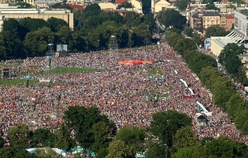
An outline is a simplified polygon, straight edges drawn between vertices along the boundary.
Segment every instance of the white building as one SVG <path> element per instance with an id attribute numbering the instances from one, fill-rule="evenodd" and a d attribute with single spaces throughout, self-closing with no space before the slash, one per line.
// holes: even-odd
<path id="1" fill-rule="evenodd" d="M 241 10 L 239 11 L 234 11 L 234 30 L 231 31 L 227 36 L 221 37 L 211 37 L 211 50 L 216 56 L 220 56 L 219 55 L 225 46 L 229 43 L 236 43 L 240 45 L 244 45 L 247 49 L 248 48 L 248 44 L 246 42 L 248 39 L 248 30 L 247 32 L 248 24 L 248 10 Z"/>

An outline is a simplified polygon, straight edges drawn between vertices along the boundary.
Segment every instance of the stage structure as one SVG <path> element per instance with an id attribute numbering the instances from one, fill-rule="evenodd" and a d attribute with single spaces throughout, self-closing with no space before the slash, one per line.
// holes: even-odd
<path id="1" fill-rule="evenodd" d="M 54 73 L 54 69 L 57 67 L 56 54 L 54 50 L 54 46 L 53 43 L 49 43 L 48 46 L 48 50 L 46 54 L 46 56 L 44 60 L 43 62 L 42 60 L 42 66 L 44 67 L 44 71 L 50 72 L 48 74 L 52 75 Z M 41 79 L 45 81 L 46 80 L 48 79 Z"/>
<path id="2" fill-rule="evenodd" d="M 109 46 L 109 49 L 112 51 L 117 53 L 118 51 L 118 46 L 117 39 L 115 35 L 111 35 Z"/>
<path id="3" fill-rule="evenodd" d="M 12 69 L 10 68 L 0 68 L 1 76 L 1 78 L 7 78 L 11 77 L 11 75 Z"/>

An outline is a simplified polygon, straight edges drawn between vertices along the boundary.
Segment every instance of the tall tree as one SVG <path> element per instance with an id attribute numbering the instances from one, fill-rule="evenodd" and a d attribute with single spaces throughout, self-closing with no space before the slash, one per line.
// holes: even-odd
<path id="1" fill-rule="evenodd" d="M 24 149 L 18 149 L 10 147 L 6 148 L 2 148 L 4 149 L 0 150 L 0 153 L 1 157 L 6 158 L 37 158 L 36 156 L 31 154 Z"/>
<path id="2" fill-rule="evenodd" d="M 105 157 L 108 158 L 128 158 L 128 154 L 127 156 L 128 150 L 128 146 L 123 142 L 125 141 L 119 140 L 115 140 L 111 142 L 108 149 L 109 151 L 107 156 Z"/>
<path id="3" fill-rule="evenodd" d="M 50 29 L 51 28 L 45 27 L 42 28 L 36 31 L 30 32 L 26 35 L 24 42 L 24 44 L 29 53 L 28 55 L 31 56 L 43 56 L 47 50 L 49 42 L 50 43 L 54 43 L 54 35 Z"/>
<path id="4" fill-rule="evenodd" d="M 143 147 L 144 140 L 145 136 L 145 131 L 142 129 L 137 127 L 131 126 L 121 128 L 117 133 L 116 138 L 118 140 L 124 141 L 123 142 L 127 145 L 128 149 L 128 154 L 130 157 L 134 157 L 137 152 L 140 151 L 144 150 Z"/>
<path id="5" fill-rule="evenodd" d="M 11 146 L 17 148 L 23 149 L 29 147 L 29 141 L 31 137 L 31 132 L 28 127 L 28 126 L 23 124 L 19 124 L 16 126 L 11 128 L 9 132 L 8 133 L 8 138 L 10 141 Z"/>
<path id="6" fill-rule="evenodd" d="M 56 133 L 57 138 L 56 145 L 59 148 L 67 151 L 73 147 L 74 147 L 75 143 L 72 139 L 71 136 L 70 130 L 68 126 L 65 126 L 67 125 L 63 123 L 59 125 L 59 129 Z"/>
<path id="7" fill-rule="evenodd" d="M 59 31 L 62 27 L 66 26 L 69 27 L 68 23 L 65 21 L 64 20 L 51 17 L 51 18 L 48 19 L 47 22 L 50 26 L 51 30 L 55 32 Z"/>
<path id="8" fill-rule="evenodd" d="M 167 144 L 170 148 L 172 145 L 172 139 L 175 134 L 177 131 L 179 129 L 188 125 L 191 125 L 191 120 L 186 114 L 182 114 L 175 111 L 170 110 L 166 112 L 159 112 L 152 115 L 152 120 L 150 130 L 154 135 L 158 137 L 160 141 L 164 144 Z"/>
<path id="9" fill-rule="evenodd" d="M 226 157 L 233 158 L 238 157 L 242 157 L 247 154 L 248 148 L 247 150 L 247 146 L 244 143 L 236 142 L 227 137 L 220 137 L 220 138 L 212 140 L 211 142 L 206 144 L 206 152 L 208 156 L 218 157 L 222 158 Z"/>
<path id="10" fill-rule="evenodd" d="M 193 146 L 189 147 L 185 147 L 178 150 L 179 151 L 175 153 L 170 157 L 175 158 L 187 158 L 185 157 L 190 158 L 208 158 L 210 157 L 206 156 L 204 148 L 203 148 L 200 146 Z"/>
<path id="11" fill-rule="evenodd" d="M 195 136 L 194 131 L 193 131 L 191 126 L 188 126 L 184 127 L 178 130 L 174 138 L 173 139 L 173 148 L 172 146 L 173 152 L 177 152 L 179 149 L 187 147 L 195 146 L 199 145 L 199 143 L 196 139 Z"/>
<path id="12" fill-rule="evenodd" d="M 186 17 L 181 15 L 179 12 L 173 9 L 168 9 L 165 11 L 159 12 L 158 18 L 161 23 L 168 28 L 169 27 L 173 27 L 180 30 L 184 30 L 183 29 L 186 23 Z"/>
<path id="13" fill-rule="evenodd" d="M 55 145 L 55 136 L 54 134 L 49 131 L 51 130 L 45 129 L 40 129 L 42 128 L 35 130 L 31 138 L 31 143 L 32 147 L 46 147 L 46 146 L 50 147 L 54 147 Z"/>
<path id="14" fill-rule="evenodd" d="M 167 145 L 166 144 L 152 143 L 151 143 L 148 148 L 147 152 L 146 153 L 146 157 L 149 158 L 155 157 L 158 158 L 169 158 L 170 156 L 170 151 Z"/>
<path id="15" fill-rule="evenodd" d="M 151 12 L 151 0 L 141 0 L 142 4 L 142 8 L 143 14 L 150 14 Z"/>
<path id="16" fill-rule="evenodd" d="M 81 106 L 73 106 L 75 107 L 70 106 L 68 110 L 64 112 L 64 117 L 66 125 L 67 126 L 75 133 L 75 140 L 80 143 L 83 147 L 85 149 L 90 153 L 91 153 L 93 144 L 96 142 L 95 137 L 97 137 L 97 136 L 93 134 L 97 134 L 100 135 L 102 134 L 91 132 L 94 131 L 92 128 L 94 124 L 101 122 L 105 122 L 109 129 L 109 134 L 113 134 L 115 127 L 114 123 L 108 120 L 106 116 L 105 115 L 101 115 L 99 110 L 95 107 L 89 107 L 87 110 L 85 107 Z M 105 131 L 101 131 L 104 133 L 102 135 L 105 135 Z M 87 155 L 90 156 L 90 154 Z"/>
<path id="17" fill-rule="evenodd" d="M 208 38 L 212 36 L 224 36 L 228 34 L 230 32 L 225 31 L 225 29 L 219 25 L 215 25 L 208 27 L 206 30 L 205 38 Z"/>
<path id="18" fill-rule="evenodd" d="M 175 4 L 175 5 L 179 10 L 184 11 L 185 11 L 187 7 L 190 2 L 189 0 L 179 0 L 181 1 L 177 1 Z"/>

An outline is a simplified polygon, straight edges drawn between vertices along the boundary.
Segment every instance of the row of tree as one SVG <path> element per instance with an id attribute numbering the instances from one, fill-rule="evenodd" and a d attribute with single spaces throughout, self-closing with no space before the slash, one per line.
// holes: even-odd
<path id="1" fill-rule="evenodd" d="M 191 120 L 186 114 L 182 114 L 175 111 L 159 112 L 152 115 L 153 120 L 150 127 L 146 129 L 132 126 L 124 127 L 117 131 L 114 123 L 107 119 L 106 115 L 101 115 L 97 108 L 91 107 L 87 109 L 82 106 L 76 106 L 74 107 L 70 107 L 64 114 L 64 118 L 65 122 L 59 125 L 59 128 L 53 133 L 47 129 L 36 129 L 34 132 L 30 131 L 26 125 L 20 124 L 10 129 L 8 133 L 8 138 L 12 147 L 4 148 L 0 151 L 0 155 L 4 157 L 13 157 L 11 158 L 24 157 L 30 158 L 39 157 L 48 157 L 56 154 L 52 152 L 47 152 L 47 154 L 41 150 L 36 150 L 34 155 L 32 155 L 25 151 L 26 148 L 32 147 L 36 148 L 55 147 L 66 150 L 70 152 L 72 148 L 78 145 L 82 146 L 88 153 L 95 152 L 97 158 L 134 158 L 137 152 L 145 153 L 147 158 L 165 158 L 163 157 L 181 158 L 185 157 L 190 158 L 200 157 L 204 158 L 211 157 L 244 157 L 248 156 L 248 150 L 246 145 L 242 143 L 236 142 L 226 137 L 221 137 L 215 140 L 211 138 L 205 138 L 202 140 L 197 140 L 191 126 Z M 0 139 L 1 146 L 3 146 L 2 140 Z M 87 157 L 91 157 L 89 153 Z"/>
<path id="2" fill-rule="evenodd" d="M 68 44 L 68 50 L 73 52 L 84 51 L 82 52 L 104 49 L 108 49 L 111 41 L 111 34 L 116 36 L 117 43 L 120 48 L 135 47 L 145 45 L 151 43 L 152 38 L 152 34 L 154 31 L 155 23 L 152 15 L 150 14 L 141 15 L 134 12 L 125 12 L 123 16 L 116 12 L 105 12 L 101 10 L 98 4 L 93 4 L 88 6 L 82 11 L 74 12 L 74 24 L 75 30 L 71 30 L 66 22 L 62 20 L 54 18 L 51 18 L 46 21 L 41 19 L 33 19 L 29 18 L 19 19 L 18 20 L 14 19 L 5 20 L 3 24 L 3 28 L 0 34 L 0 58 L 4 59 L 9 58 L 24 58 L 28 56 L 42 56 L 46 53 L 49 43 L 57 44 Z"/>
<path id="3" fill-rule="evenodd" d="M 206 88 L 210 90 L 213 95 L 213 99 L 216 105 L 222 108 L 227 111 L 228 115 L 234 119 L 235 124 L 237 128 L 241 130 L 243 134 L 248 134 L 248 104 L 241 96 L 236 90 L 236 88 L 234 84 L 229 77 L 224 75 L 218 71 L 217 67 L 217 63 L 214 58 L 196 51 L 195 52 L 196 46 L 192 39 L 186 39 L 180 32 L 171 30 L 167 34 L 166 38 L 168 42 L 185 60 L 194 73 L 196 73 Z M 244 48 L 234 45 L 236 44 L 228 44 L 221 53 L 220 58 L 221 62 L 227 67 L 228 71 L 233 72 L 240 75 L 238 79 L 247 83 L 247 79 L 245 76 L 243 68 L 241 66 L 240 61 L 235 53 L 235 52 L 240 52 Z"/>

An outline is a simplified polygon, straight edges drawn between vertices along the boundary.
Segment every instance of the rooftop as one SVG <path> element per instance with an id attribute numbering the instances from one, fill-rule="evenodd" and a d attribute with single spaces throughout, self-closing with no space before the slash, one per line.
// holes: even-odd
<path id="1" fill-rule="evenodd" d="M 241 14 L 245 14 L 243 15 L 248 16 L 248 10 L 241 10 L 239 11 Z"/>
<path id="2" fill-rule="evenodd" d="M 202 16 L 220 16 L 219 12 L 204 12 L 206 13 Z"/>

